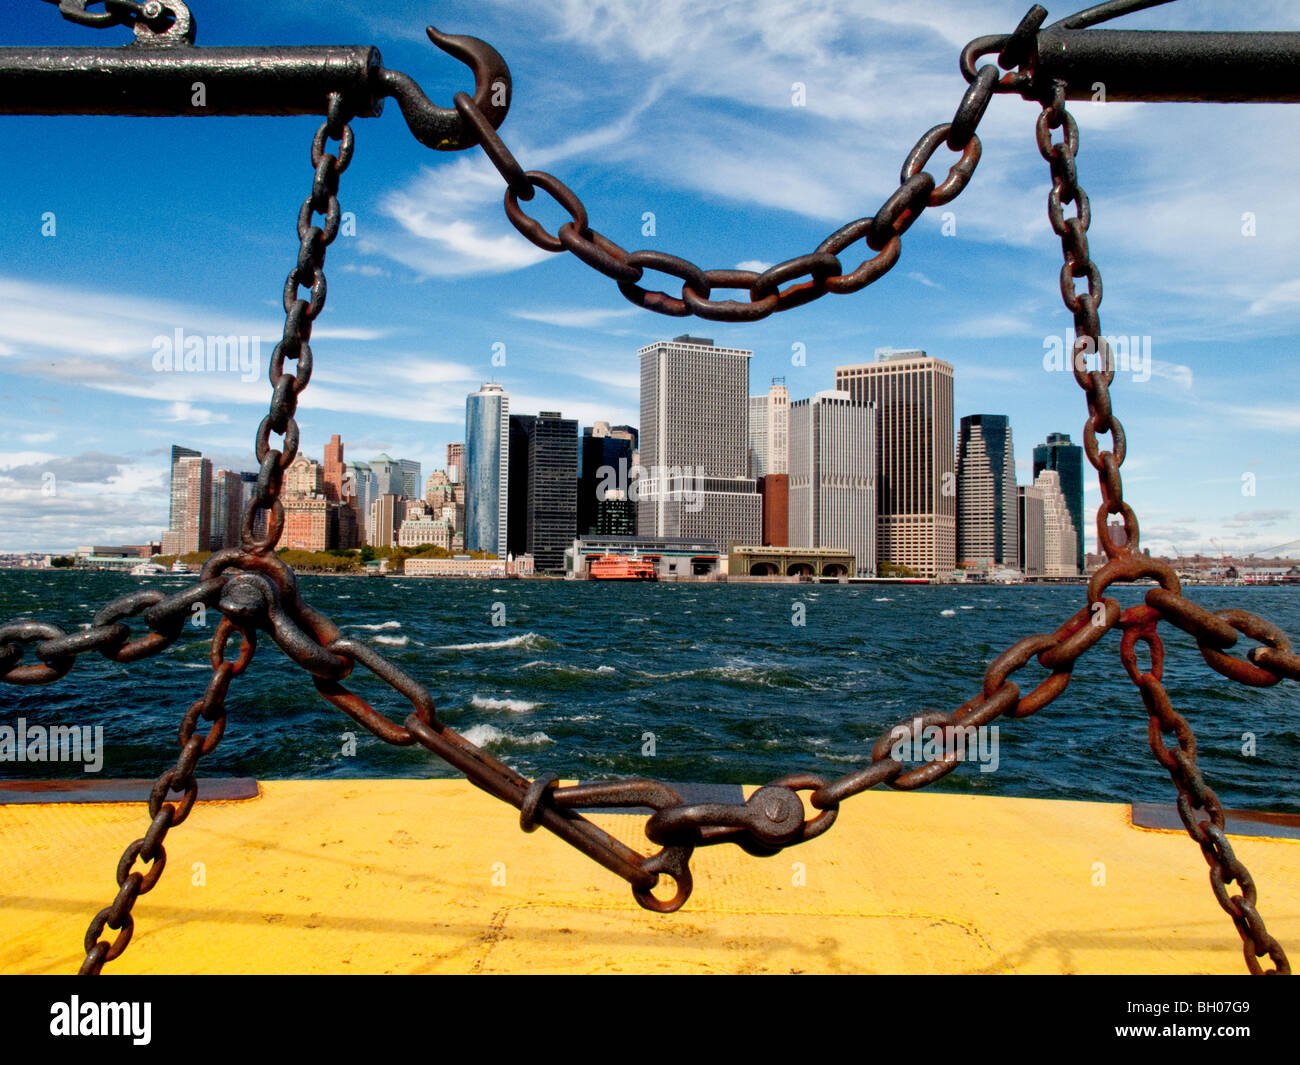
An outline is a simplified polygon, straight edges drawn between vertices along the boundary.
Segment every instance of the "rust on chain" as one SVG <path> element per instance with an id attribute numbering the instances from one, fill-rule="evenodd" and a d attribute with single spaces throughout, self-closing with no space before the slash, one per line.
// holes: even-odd
<path id="1" fill-rule="evenodd" d="M 312 374 L 311 332 L 326 303 L 325 254 L 340 226 L 339 181 L 354 152 L 350 118 L 379 112 L 355 86 L 323 92 L 303 109 L 327 116 L 311 141 L 312 186 L 297 215 L 298 256 L 283 285 L 284 331 L 270 361 L 271 404 L 254 437 L 259 474 L 243 519 L 241 544 L 210 556 L 196 584 L 173 596 L 151 590 L 126 595 L 103 608 L 84 631 L 70 634 L 50 623 L 26 620 L 0 625 L 0 682 L 30 686 L 57 681 L 90 651 L 127 665 L 159 654 L 175 643 L 194 604 L 210 606 L 222 614 L 211 644 L 209 686 L 180 720 L 178 760 L 152 785 L 147 833 L 127 846 L 116 869 L 118 895 L 89 923 L 82 973 L 96 973 L 125 950 L 134 933 L 134 903 L 156 886 L 166 865 L 166 833 L 187 819 L 198 796 L 197 766 L 225 735 L 227 691 L 255 656 L 258 631 L 265 632 L 332 705 L 390 745 L 421 745 L 492 796 L 517 808 L 524 832 L 544 827 L 628 882 L 639 905 L 659 913 L 678 910 L 692 894 L 691 856 L 695 848 L 731 843 L 760 858 L 817 838 L 834 825 L 841 803 L 875 786 L 909 790 L 932 784 L 957 768 L 964 735 L 997 719 L 1030 717 L 1062 696 L 1078 659 L 1117 628 L 1120 660 L 1148 712 L 1148 746 L 1174 782 L 1180 819 L 1208 862 L 1211 890 L 1236 927 L 1252 974 L 1267 956 L 1278 973 L 1290 973 L 1289 961 L 1257 912 L 1257 887 L 1227 841 L 1222 806 L 1196 766 L 1196 738 L 1162 683 L 1165 650 L 1158 626 L 1165 621 L 1192 636 L 1208 665 L 1237 683 L 1261 687 L 1300 678 L 1300 657 L 1277 626 L 1243 609 L 1208 610 L 1185 597 L 1173 567 L 1139 553 L 1139 521 L 1124 496 L 1125 433 L 1111 401 L 1114 361 L 1101 331 L 1102 275 L 1089 247 L 1090 202 L 1078 179 L 1079 127 L 1065 106 L 1069 86 L 1037 69 L 1044 8 L 1035 4 L 1012 33 L 975 39 L 962 51 L 959 65 L 968 85 L 950 121 L 931 127 L 905 156 L 897 184 L 874 213 L 842 225 L 815 248 L 761 271 L 707 270 L 665 251 L 628 251 L 594 229 L 581 199 L 555 175 L 523 169 L 497 132 L 510 103 L 511 82 L 504 59 L 485 41 L 427 30 L 430 40 L 474 69 L 475 92 L 455 94 L 454 108 L 435 108 L 407 76 L 378 67 L 377 54 L 349 58 L 370 92 L 395 97 L 418 141 L 443 151 L 479 146 L 504 180 L 506 217 L 524 237 L 547 252 L 568 252 L 614 282 L 631 302 L 662 314 L 751 322 L 830 294 L 855 293 L 886 274 L 900 258 L 902 238 L 926 209 L 948 203 L 969 184 L 982 155 L 977 129 L 994 94 L 1017 93 L 1041 104 L 1033 135 L 1051 176 L 1046 213 L 1063 249 L 1058 288 L 1075 325 L 1074 375 L 1085 396 L 1084 451 L 1099 480 L 1098 543 L 1108 559 L 1088 580 L 1085 605 L 1051 632 L 1026 636 L 989 661 L 978 690 L 950 712 L 931 710 L 909 716 L 874 739 L 868 761 L 831 782 L 812 774 L 791 774 L 760 787 L 743 803 L 685 803 L 673 787 L 639 778 L 562 786 L 553 772 L 530 781 L 437 720 L 433 696 L 417 680 L 362 642 L 345 638 L 333 621 L 303 601 L 293 570 L 273 554 L 284 527 L 283 478 L 298 450 L 297 402 Z M 66 17 L 90 26 L 130 25 L 142 45 L 190 63 L 194 24 L 180 0 L 149 5 L 110 0 L 103 13 L 89 13 L 83 0 L 55 0 Z M 647 805 L 646 839 L 660 849 L 645 856 L 606 833 L 581 810 Z M 342 684 L 358 664 L 404 699 L 410 708 L 400 725 Z M 945 748 L 924 765 L 907 769 L 894 751 L 931 725 L 945 729 Z M 542 189 L 571 216 L 554 235 L 522 209 Z M 1105 593 L 1113 584 L 1155 581 L 1142 603 L 1124 609 Z M 1077 30 L 1136 6 L 1102 4 L 1063 23 Z M 680 296 L 642 285 L 647 269 L 681 280 Z M 1011 678 L 1033 661 L 1048 672 L 1026 695 Z M 957 156 L 940 181 L 926 170 L 942 145 Z M 840 257 L 860 240 L 873 253 L 849 270 Z M 1244 658 L 1228 653 L 1241 636 L 1256 643 Z M 1109 519 L 1120 517 L 1124 540 L 1111 535 Z M 235 634 L 241 643 L 234 662 L 225 655 Z M 132 638 L 134 618 L 150 630 Z M 714 299 L 721 290 L 747 298 Z"/>

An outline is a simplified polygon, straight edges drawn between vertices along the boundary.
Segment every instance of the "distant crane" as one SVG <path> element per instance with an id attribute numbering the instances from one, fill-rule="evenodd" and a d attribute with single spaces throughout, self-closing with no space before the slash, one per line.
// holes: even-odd
<path id="1" fill-rule="evenodd" d="M 1226 577 L 1231 573 L 1234 578 L 1236 575 L 1236 570 L 1233 566 L 1225 549 L 1211 536 L 1210 541 L 1213 546 L 1219 550 L 1220 554 L 1221 570 L 1222 574 Z"/>

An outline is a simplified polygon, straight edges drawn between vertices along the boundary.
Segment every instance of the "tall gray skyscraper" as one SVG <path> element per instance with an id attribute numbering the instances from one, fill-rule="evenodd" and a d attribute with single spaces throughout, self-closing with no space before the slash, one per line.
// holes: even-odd
<path id="1" fill-rule="evenodd" d="M 856 576 L 874 576 L 876 566 L 875 407 L 852 404 L 848 392 L 822 391 L 810 399 L 794 401 L 789 408 L 789 511 L 788 542 L 790 546 L 831 547 L 854 552 Z"/>
<path id="2" fill-rule="evenodd" d="M 1019 567 L 1024 577 L 1045 575 L 1044 539 L 1045 535 L 1044 489 L 1031 485 L 1017 487 L 1019 527 Z"/>
<path id="3" fill-rule="evenodd" d="M 789 473 L 789 432 L 790 398 L 783 378 L 774 378 L 766 395 L 749 397 L 749 419 L 750 475 L 756 479 L 771 474 Z"/>
<path id="4" fill-rule="evenodd" d="M 724 550 L 736 544 L 758 544 L 761 534 L 761 501 L 754 479 L 748 476 L 748 370 L 752 351 L 715 346 L 712 340 L 682 335 L 671 341 L 659 341 L 640 349 L 641 369 L 640 463 L 645 472 L 638 482 L 638 534 L 645 536 L 685 536 L 715 541 Z"/>
<path id="5" fill-rule="evenodd" d="M 350 502 L 354 510 L 354 519 L 363 543 L 373 544 L 374 531 L 370 522 L 370 509 L 373 502 L 378 496 L 378 481 L 369 463 L 348 460 L 344 460 L 343 465 L 341 493 L 345 499 Z"/>
<path id="6" fill-rule="evenodd" d="M 421 473 L 421 464 L 413 460 L 399 459 L 397 463 L 401 479 L 402 494 L 411 499 L 421 499 L 423 483 Z"/>
<path id="7" fill-rule="evenodd" d="M 849 392 L 855 405 L 875 404 L 877 411 L 877 564 L 906 567 L 923 576 L 948 575 L 956 563 L 956 487 L 953 418 L 953 366 L 917 350 L 877 349 L 875 363 L 836 367 L 836 389 Z"/>
<path id="8" fill-rule="evenodd" d="M 1002 415 L 977 414 L 963 417 L 960 422 L 957 465 L 957 560 L 959 565 L 987 569 L 1017 566 L 1019 552 L 1018 505 L 1012 435 L 1008 417 Z"/>
<path id="9" fill-rule="evenodd" d="M 1036 445 L 1033 451 L 1033 475 L 1035 480 L 1043 470 L 1053 470 L 1059 473 L 1060 489 L 1068 508 L 1076 539 L 1075 563 L 1077 572 L 1082 574 L 1085 561 L 1083 511 L 1083 449 L 1078 445 L 1072 444 L 1068 433 L 1049 433 L 1044 444 Z"/>
<path id="10" fill-rule="evenodd" d="M 466 550 L 484 550 L 504 558 L 507 553 L 509 456 L 509 398 L 501 384 L 490 382 L 483 385 L 478 392 L 468 396 L 466 403 L 466 432 L 464 444 L 464 479 L 466 486 L 466 512 L 464 542 Z"/>
<path id="11" fill-rule="evenodd" d="M 405 486 L 400 463 L 384 452 L 370 460 L 369 466 L 376 481 L 375 498 L 385 495 L 405 496 Z"/>

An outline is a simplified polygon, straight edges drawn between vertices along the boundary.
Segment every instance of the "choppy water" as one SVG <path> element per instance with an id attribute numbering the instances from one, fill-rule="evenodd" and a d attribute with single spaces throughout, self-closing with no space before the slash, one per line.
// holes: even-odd
<path id="1" fill-rule="evenodd" d="M 365 640 L 430 687 L 442 719 L 529 777 L 551 770 L 565 777 L 652 776 L 661 779 L 756 784 L 796 770 L 834 777 L 869 761 L 873 737 L 900 719 L 930 709 L 951 710 L 978 689 L 987 661 L 1024 634 L 1052 630 L 1083 603 L 1082 587 L 712 585 L 303 577 L 302 594 L 355 638 Z M 1066 694 L 1033 718 L 1000 722 L 997 771 L 964 764 L 935 787 L 941 790 L 1070 799 L 1172 801 L 1173 787 L 1146 747 L 1146 712 L 1118 662 L 1118 637 L 1112 634 L 1079 662 Z M 306 675 L 264 638 L 249 671 L 232 684 L 226 737 L 202 765 L 203 775 L 247 775 L 259 778 L 448 776 L 452 772 L 421 749 L 391 748 L 358 728 L 316 694 Z M 164 655 L 129 667 L 86 654 L 64 680 L 35 689 L 0 684 L 0 724 L 103 725 L 105 747 L 104 777 L 154 776 L 174 760 L 179 717 L 205 685 L 208 641 L 202 629 L 191 629 Z M 1289 682 L 1264 690 L 1236 686 L 1207 668 L 1189 637 L 1165 625 L 1167 688 L 1197 734 L 1200 765 L 1226 806 L 1300 812 L 1300 687 Z M 35 616 L 73 630 L 111 598 L 139 587 L 182 588 L 193 578 L 0 570 L 0 621 Z M 1259 613 L 1300 639 L 1300 588 L 1197 588 L 1187 593 L 1212 610 L 1234 605 Z M 410 707 L 359 669 L 347 683 L 398 721 Z M 0 777 L 80 776 L 80 765 L 0 762 Z M 1046 674 L 1033 662 L 1014 678 L 1025 690 Z M 356 733 L 356 755 L 343 754 L 345 732 Z M 1244 733 L 1255 735 L 1255 755 L 1242 754 Z M 1140 589 L 1117 591 L 1125 605 L 1138 600 Z M 654 736 L 654 757 L 643 756 L 647 732 Z M 801 602 L 805 625 L 793 624 Z"/>

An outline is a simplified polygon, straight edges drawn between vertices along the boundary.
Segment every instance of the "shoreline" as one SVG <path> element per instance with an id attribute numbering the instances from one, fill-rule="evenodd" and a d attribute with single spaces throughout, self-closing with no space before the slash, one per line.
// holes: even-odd
<path id="1" fill-rule="evenodd" d="M 706 576 L 675 575 L 644 582 L 612 581 L 588 578 L 572 578 L 559 574 L 510 575 L 504 574 L 458 574 L 452 575 L 350 572 L 301 569 L 294 571 L 298 576 L 379 579 L 405 579 L 425 581 L 469 580 L 473 581 L 502 580 L 536 582 L 560 582 L 623 585 L 630 583 L 775 585 L 960 587 L 971 588 L 1087 586 L 1089 577 L 1024 579 L 1016 581 L 948 581 L 919 578 L 880 577 L 826 578 L 799 576 L 760 576 L 717 574 Z M 1184 580 L 1181 584 L 1192 587 L 1273 588 L 1300 587 L 1300 580 L 1247 581 L 1235 580 Z M 119 568 L 0 566 L 0 572 L 69 573 L 118 573 L 129 576 L 128 570 Z M 172 572 L 138 576 L 139 580 L 169 577 L 198 577 L 198 570 L 184 574 Z M 1131 582 L 1134 586 L 1153 586 L 1158 582 L 1148 579 Z"/>

